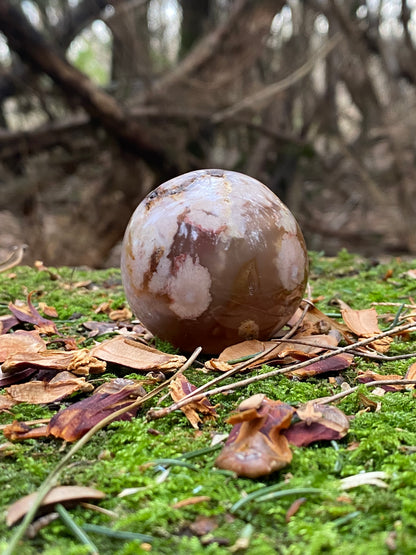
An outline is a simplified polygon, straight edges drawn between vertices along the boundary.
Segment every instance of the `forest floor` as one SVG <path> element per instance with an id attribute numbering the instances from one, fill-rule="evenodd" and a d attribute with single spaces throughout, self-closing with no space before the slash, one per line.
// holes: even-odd
<path id="1" fill-rule="evenodd" d="M 204 423 L 198 431 L 192 428 L 182 411 L 176 411 L 159 420 L 147 421 L 146 414 L 156 401 L 151 399 L 131 421 L 115 422 L 95 434 L 73 457 L 60 474 L 59 484 L 95 487 L 105 493 L 105 498 L 91 505 L 78 505 L 67 510 L 78 527 L 98 525 L 87 532 L 100 554 L 227 554 L 231 552 L 260 555 L 310 555 L 324 553 L 359 555 L 410 554 L 415 552 L 416 528 L 416 396 L 413 388 L 377 393 L 363 385 L 336 404 L 350 418 L 350 430 L 342 439 L 293 448 L 292 463 L 271 475 L 250 480 L 214 466 L 220 447 L 211 445 L 214 437 L 231 431 L 226 419 L 242 400 L 258 392 L 295 406 L 320 397 L 330 396 L 344 388 L 357 385 L 357 372 L 368 369 L 384 375 L 405 375 L 410 365 L 416 361 L 416 332 L 395 337 L 387 356 L 415 352 L 415 358 L 381 361 L 355 356 L 353 364 L 342 373 L 342 380 L 324 375 L 301 380 L 279 375 L 211 398 L 219 417 Z M 63 268 L 43 270 L 22 266 L 0 275 L 0 314 L 8 314 L 8 302 L 23 301 L 32 290 L 34 304 L 43 301 L 57 310 L 56 324 L 61 335 L 78 338 L 86 348 L 96 343 L 82 324 L 91 320 L 108 321 L 108 314 L 95 311 L 105 301 L 115 310 L 126 306 L 119 269 L 97 270 Z M 415 262 L 394 259 L 379 265 L 343 251 L 331 260 L 311 253 L 310 292 L 318 308 L 340 322 L 339 299 L 356 309 L 377 308 L 380 328 L 385 329 L 405 315 L 405 304 L 413 305 L 416 293 Z M 0 552 L 5 551 L 17 527 L 7 527 L 5 520 L 7 508 L 20 497 L 36 491 L 72 445 L 51 437 L 12 442 L 0 436 Z M 56 518 L 32 537 L 24 537 L 16 551 L 21 555 L 40 553 L 47 555 L 90 553 L 91 547 L 81 544 L 61 518 Z M 13 422 L 48 418 L 83 395 L 47 405 L 17 404 L 0 414 L 1 429 Z M 138 374 L 118 365 L 108 365 L 106 373 L 90 378 L 95 385 L 119 376 L 138 378 Z M 341 488 L 343 478 L 371 472 L 384 472 L 372 480 L 347 490 Z M 188 379 L 197 386 L 213 378 L 197 364 L 185 372 Z M 244 377 L 265 373 L 272 368 L 266 365 L 244 373 Z M 156 347 L 173 352 L 167 344 L 156 340 Z M 172 403 L 165 397 L 160 406 Z M 274 497 L 265 494 L 274 490 Z"/>

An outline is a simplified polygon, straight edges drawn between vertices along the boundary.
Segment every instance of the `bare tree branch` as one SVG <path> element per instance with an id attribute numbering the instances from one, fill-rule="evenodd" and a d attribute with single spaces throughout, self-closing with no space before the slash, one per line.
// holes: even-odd
<path id="1" fill-rule="evenodd" d="M 164 166 L 171 172 L 171 165 L 163 151 L 151 144 L 143 134 L 139 126 L 129 118 L 124 109 L 115 99 L 94 85 L 88 77 L 74 67 L 64 58 L 58 55 L 51 46 L 26 19 L 21 12 L 12 6 L 5 0 L 0 0 L 0 29 L 7 38 L 10 46 L 20 57 L 37 70 L 45 73 L 51 77 L 67 97 L 76 97 L 89 115 L 122 143 L 126 147 L 137 152 L 150 166 L 160 168 Z"/>

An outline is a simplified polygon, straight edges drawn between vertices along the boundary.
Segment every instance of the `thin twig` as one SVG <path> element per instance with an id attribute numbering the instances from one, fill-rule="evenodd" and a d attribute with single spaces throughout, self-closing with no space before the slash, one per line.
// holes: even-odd
<path id="1" fill-rule="evenodd" d="M 320 48 L 301 66 L 287 77 L 276 83 L 271 84 L 259 91 L 243 99 L 239 102 L 230 107 L 223 110 L 213 115 L 212 120 L 215 124 L 221 122 L 226 119 L 232 117 L 236 114 L 247 108 L 255 107 L 269 100 L 277 94 L 287 89 L 304 77 L 312 70 L 317 62 L 327 56 L 338 44 L 342 38 L 340 34 L 337 34 L 329 40 Z"/>
<path id="2" fill-rule="evenodd" d="M 11 539 L 3 555 L 12 555 L 17 547 L 19 542 L 27 530 L 44 498 L 55 484 L 61 472 L 72 457 L 77 452 L 100 430 L 107 425 L 126 412 L 138 407 L 156 395 L 161 391 L 176 377 L 178 373 L 184 372 L 194 361 L 200 353 L 202 349 L 198 347 L 186 362 L 171 376 L 167 380 L 145 395 L 127 406 L 122 408 L 108 416 L 99 422 L 92 428 L 76 443 L 71 448 L 50 473 L 38 489 L 38 493 L 30 509 L 26 514 L 22 522 Z"/>
<path id="3" fill-rule="evenodd" d="M 414 328 L 416 331 L 416 323 L 413 323 L 400 326 L 394 329 L 385 331 L 347 346 L 336 349 L 302 362 L 294 364 L 282 369 L 281 368 L 262 374 L 254 376 L 220 387 L 206 391 L 209 387 L 230 376 L 241 368 L 238 367 L 244 367 L 272 350 L 270 349 L 265 351 L 250 361 L 245 362 L 231 370 L 195 390 L 179 401 L 169 406 L 158 410 L 150 409 L 147 414 L 147 418 L 150 420 L 161 418 L 191 402 L 199 400 L 208 395 L 213 395 L 234 389 L 240 388 L 265 379 L 297 370 L 316 362 L 321 361 L 341 353 L 349 352 L 353 349 L 366 345 L 378 339 L 396 334 Z"/>
<path id="4" fill-rule="evenodd" d="M 328 404 L 343 398 L 358 390 L 361 386 L 370 387 L 374 386 L 393 385 L 416 385 L 416 380 L 402 379 L 393 379 L 389 380 L 376 380 L 358 385 L 329 397 L 325 397 L 316 399 L 313 402 L 320 404 Z"/>
<path id="5" fill-rule="evenodd" d="M 416 357 L 416 352 L 390 356 L 374 352 L 351 349 L 348 353 L 365 358 L 368 358 L 385 362 L 391 361 L 402 360 Z M 273 339 L 272 341 L 283 343 L 290 343 L 310 346 L 324 349 L 333 350 L 337 350 L 338 347 L 317 342 L 311 342 L 306 339 L 299 339 L 296 338 L 292 339 Z"/>

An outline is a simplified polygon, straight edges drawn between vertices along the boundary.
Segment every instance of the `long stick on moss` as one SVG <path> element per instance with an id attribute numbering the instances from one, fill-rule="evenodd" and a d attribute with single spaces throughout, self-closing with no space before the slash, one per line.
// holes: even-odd
<path id="1" fill-rule="evenodd" d="M 239 388 L 244 387 L 248 385 L 277 375 L 284 374 L 303 368 L 313 363 L 327 359 L 339 354 L 351 351 L 371 343 L 376 340 L 379 339 L 413 329 L 416 331 L 416 324 L 413 322 L 380 333 L 347 346 L 338 348 L 308 360 L 262 374 L 254 376 L 223 386 L 213 389 L 209 388 L 240 370 L 244 367 L 265 355 L 272 349 L 264 351 L 252 359 L 241 364 L 195 390 L 179 401 L 169 406 L 158 410 L 150 409 L 147 414 L 147 418 L 150 420 L 161 418 L 191 402 L 199 400 L 208 395 L 212 395 Z"/>
<path id="2" fill-rule="evenodd" d="M 50 473 L 39 488 L 37 496 L 22 522 L 11 539 L 3 555 L 13 555 L 19 543 L 33 519 L 44 498 L 56 483 L 60 474 L 73 455 L 77 452 L 100 430 L 126 412 L 141 405 L 156 395 L 166 387 L 175 377 L 178 373 L 183 372 L 193 363 L 200 353 L 202 349 L 198 347 L 185 363 L 168 379 L 147 394 L 125 407 L 109 415 L 98 423 L 92 428 L 76 443 L 71 448 Z"/>

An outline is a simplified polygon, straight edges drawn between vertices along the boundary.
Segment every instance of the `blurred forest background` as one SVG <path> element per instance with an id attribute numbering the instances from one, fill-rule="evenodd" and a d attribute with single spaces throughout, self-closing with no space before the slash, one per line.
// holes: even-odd
<path id="1" fill-rule="evenodd" d="M 118 263 L 117 247 L 133 209 L 151 189 L 177 174 L 199 168 L 217 167 L 242 171 L 264 182 L 290 207 L 300 223 L 310 249 L 321 250 L 330 255 L 342 247 L 371 256 L 383 253 L 416 255 L 416 0 L 0 0 L 0 254 L 7 255 L 7 247 L 27 243 L 26 262 L 40 259 L 50 265 L 85 265 L 97 267 Z"/>

